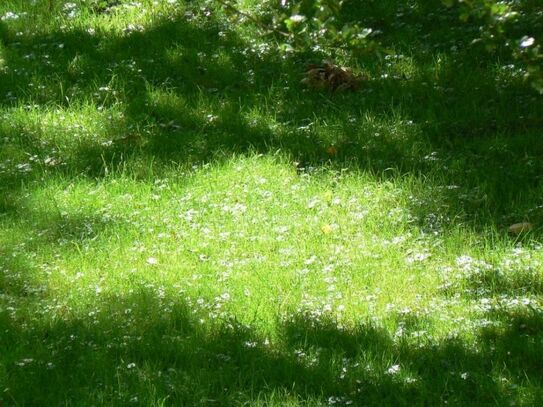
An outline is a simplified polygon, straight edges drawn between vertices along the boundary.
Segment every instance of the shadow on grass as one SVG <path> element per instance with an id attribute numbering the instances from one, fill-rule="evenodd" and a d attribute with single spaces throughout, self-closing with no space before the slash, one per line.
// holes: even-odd
<path id="1" fill-rule="evenodd" d="M 447 21 L 437 24 L 421 5 L 401 11 L 405 24 L 387 26 L 383 14 L 397 11 L 389 6 L 371 6 L 365 13 L 369 21 L 387 28 L 383 41 L 402 47 L 409 44 L 412 55 L 407 57 L 415 70 L 410 74 L 378 78 L 392 62 L 362 61 L 362 67 L 372 73 L 372 78 L 358 94 L 326 94 L 305 90 L 298 84 L 305 61 L 319 55 L 283 58 L 275 53 L 263 50 L 212 17 L 175 15 L 133 34 L 99 32 L 92 34 L 79 29 L 18 36 L 3 23 L 0 32 L 7 69 L 0 73 L 0 94 L 5 95 L 4 106 L 8 111 L 14 104 L 62 109 L 89 103 L 106 108 L 121 107 L 123 119 L 110 119 L 99 140 L 87 141 L 61 152 L 65 165 L 48 170 L 48 174 L 63 173 L 101 177 L 107 172 L 104 167 L 122 168 L 130 157 L 139 156 L 156 164 L 173 162 L 191 164 L 251 151 L 266 153 L 281 150 L 307 167 L 327 165 L 357 167 L 385 178 L 407 175 L 439 180 L 440 186 L 460 186 L 460 190 L 430 189 L 427 196 L 438 197 L 442 204 L 437 210 L 446 219 L 459 219 L 481 230 L 494 224 L 500 227 L 525 218 L 538 223 L 543 215 L 536 202 L 542 187 L 543 144 L 539 142 L 543 111 L 535 96 L 516 78 L 497 84 L 496 61 L 467 47 L 452 52 L 441 27 L 459 25 L 452 13 L 439 14 Z M 39 132 L 48 131 L 40 122 L 36 126 L 37 137 L 26 138 L 26 125 L 3 127 L 5 149 L 15 150 L 15 156 L 35 155 L 43 161 L 52 146 L 40 143 Z M 17 191 L 18 187 L 43 176 L 39 170 L 30 174 L 12 168 L 0 171 L 2 189 Z M 428 43 L 406 40 L 427 32 Z M 422 223 L 432 210 L 420 207 Z M 335 145 L 338 154 L 329 155 L 328 146 Z M 9 196 L 1 207 L 9 211 Z M 409 33 L 401 40 L 395 34 Z"/>
<path id="2" fill-rule="evenodd" d="M 499 270 L 484 271 L 480 275 L 474 276 L 469 279 L 469 292 L 472 296 L 479 297 L 488 296 L 490 293 L 497 296 L 502 295 L 513 296 L 534 295 L 538 296 L 543 294 L 543 282 L 541 279 L 541 275 L 538 269 L 530 266 L 523 266 L 506 274 Z"/>
<path id="3" fill-rule="evenodd" d="M 48 319 L 46 308 L 42 312 L 42 320 L 13 310 L 0 313 L 2 329 L 0 335 L 4 348 L 0 361 L 0 377 L 6 389 L 1 396 L 7 403 L 28 404 L 46 404 L 63 400 L 67 404 L 95 404 L 124 405 L 129 402 L 144 405 L 238 405 L 245 403 L 282 403 L 295 400 L 303 404 L 376 405 L 502 405 L 521 400 L 536 404 L 541 403 L 542 336 L 543 321 L 540 315 L 499 315 L 506 323 L 493 330 L 485 329 L 478 333 L 475 345 L 454 339 L 429 342 L 398 339 L 385 330 L 370 323 L 363 323 L 352 329 L 342 328 L 333 322 L 311 320 L 301 315 L 290 317 L 279 323 L 277 338 L 268 343 L 255 331 L 232 320 L 211 321 L 192 304 L 176 295 L 159 296 L 153 289 L 143 288 L 130 295 L 102 294 L 90 309 L 67 310 L 64 320 Z"/>
<path id="4" fill-rule="evenodd" d="M 122 223 L 118 218 L 106 217 L 99 214 L 68 214 L 57 211 L 48 211 L 44 213 L 33 213 L 38 222 L 20 224 L 10 237 L 9 232 L 4 234 L 4 239 L 0 240 L 0 298 L 11 299 L 24 298 L 31 306 L 35 302 L 46 297 L 49 291 L 48 282 L 48 275 L 51 271 L 48 263 L 41 263 L 40 267 L 36 267 L 37 252 L 48 255 L 60 246 L 66 246 L 74 252 L 82 255 L 82 251 L 93 245 L 97 239 L 110 238 L 108 231 L 118 229 Z M 11 217 L 29 217 L 31 209 L 17 207 Z M 0 227 L 6 226 L 0 216 Z"/>

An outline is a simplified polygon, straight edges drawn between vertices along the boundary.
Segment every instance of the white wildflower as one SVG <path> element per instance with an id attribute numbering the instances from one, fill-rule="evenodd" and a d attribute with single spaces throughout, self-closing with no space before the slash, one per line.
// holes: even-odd
<path id="1" fill-rule="evenodd" d="M 394 364 L 396 365 L 393 365 L 385 372 L 390 375 L 394 375 L 398 373 L 399 373 L 400 369 L 401 369 L 399 364 Z"/>

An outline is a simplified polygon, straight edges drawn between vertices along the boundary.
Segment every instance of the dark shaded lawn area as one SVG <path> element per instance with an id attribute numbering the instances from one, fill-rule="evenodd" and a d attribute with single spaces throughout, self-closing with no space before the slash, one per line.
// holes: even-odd
<path id="1" fill-rule="evenodd" d="M 249 401 L 281 399 L 285 395 L 317 404 L 337 399 L 340 404 L 350 401 L 355 405 L 503 405 L 516 400 L 519 383 L 533 387 L 527 399 L 533 406 L 541 403 L 542 335 L 543 322 L 540 316 L 511 313 L 487 316 L 491 322 L 507 322 L 508 328 L 485 328 L 478 331 L 473 345 L 454 338 L 420 346 L 391 336 L 388 331 L 366 321 L 353 329 L 340 329 L 335 322 L 317 322 L 302 315 L 292 316 L 279 323 L 278 337 L 269 345 L 251 330 L 231 320 L 202 325 L 191 307 L 179 299 L 167 298 L 158 301 L 155 293 L 142 290 L 131 297 L 100 299 L 100 312 L 92 315 L 38 323 L 22 315 L 3 317 L 0 338 L 12 360 L 5 360 L 3 376 L 9 378 L 3 396 L 6 402 L 16 401 L 18 405 L 47 404 L 64 400 L 69 405 L 113 404 L 122 405 L 131 401 L 143 405 L 164 403 L 168 405 L 239 405 Z M 41 393 L 24 391 L 27 385 L 48 390 Z M 405 326 L 414 330 L 420 323 L 412 320 Z M 399 366 L 399 373 L 392 373 L 389 369 L 395 365 Z"/>

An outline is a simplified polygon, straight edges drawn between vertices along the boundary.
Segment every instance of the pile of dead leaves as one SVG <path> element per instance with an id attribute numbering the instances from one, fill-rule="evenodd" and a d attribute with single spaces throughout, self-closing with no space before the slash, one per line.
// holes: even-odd
<path id="1" fill-rule="evenodd" d="M 304 85 L 310 88 L 318 90 L 327 90 L 335 92 L 350 90 L 357 90 L 364 78 L 359 75 L 355 75 L 350 68 L 341 66 L 339 66 L 328 60 L 324 60 L 321 65 L 311 64 L 307 66 L 304 77 L 301 82 Z"/>

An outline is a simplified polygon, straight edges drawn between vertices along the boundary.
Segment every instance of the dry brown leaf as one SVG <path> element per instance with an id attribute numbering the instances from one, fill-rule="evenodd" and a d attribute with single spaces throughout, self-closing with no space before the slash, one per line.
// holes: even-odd
<path id="1" fill-rule="evenodd" d="M 304 85 L 314 89 L 320 90 L 341 91 L 358 89 L 363 77 L 354 74 L 350 68 L 339 66 L 328 60 L 323 60 L 321 67 L 313 64 L 307 66 L 305 73 L 305 78 L 300 82 Z"/>
<path id="2" fill-rule="evenodd" d="M 337 155 L 337 149 L 333 144 L 326 149 L 326 151 L 329 155 L 333 156 Z"/>

